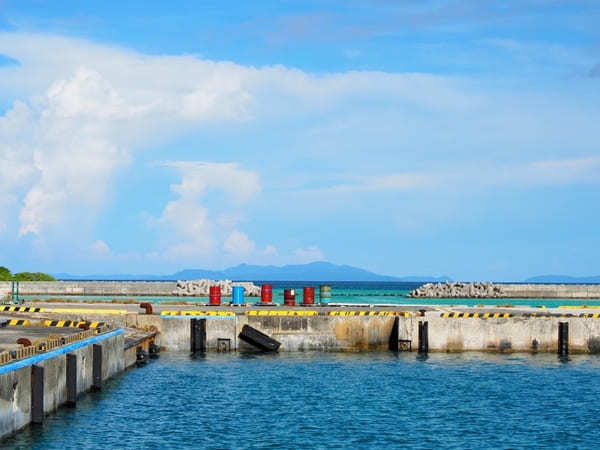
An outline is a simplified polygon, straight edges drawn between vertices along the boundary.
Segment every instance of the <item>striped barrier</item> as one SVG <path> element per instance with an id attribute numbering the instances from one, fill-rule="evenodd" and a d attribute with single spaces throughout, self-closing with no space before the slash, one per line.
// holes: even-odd
<path id="1" fill-rule="evenodd" d="M 578 315 L 580 316 L 578 317 L 583 318 L 596 318 L 594 319 L 600 318 L 600 313 L 583 313 Z"/>
<path id="2" fill-rule="evenodd" d="M 8 323 L 9 326 L 28 326 L 30 325 L 30 321 L 26 319 L 12 319 L 14 320 L 10 320 Z"/>
<path id="3" fill-rule="evenodd" d="M 250 310 L 243 313 L 247 316 L 271 316 L 288 317 L 292 316 L 307 317 L 316 316 L 323 314 L 329 316 L 351 317 L 352 316 L 377 316 L 381 317 L 388 316 L 397 316 L 410 317 L 410 312 L 386 311 L 331 311 L 324 313 L 314 310 Z M 182 310 L 180 311 L 163 311 L 159 314 L 163 317 L 171 317 L 175 316 L 182 317 L 186 316 L 193 317 L 234 317 L 237 313 L 228 311 L 190 311 Z"/>
<path id="4" fill-rule="evenodd" d="M 304 316 L 302 317 L 311 316 L 318 316 L 318 311 L 310 310 L 301 310 L 297 311 L 293 310 L 280 310 L 282 311 L 274 310 L 254 310 L 250 311 L 246 311 L 244 315 L 251 316 Z"/>
<path id="5" fill-rule="evenodd" d="M 518 314 L 506 313 L 473 313 L 445 312 L 440 314 L 440 317 L 445 318 L 479 318 L 483 319 L 494 318 L 508 318 L 512 317 L 533 318 L 573 318 L 577 317 L 582 318 L 600 318 L 600 313 L 583 313 L 579 314 L 563 313 L 559 314 L 545 313 L 522 313 Z"/>
<path id="6" fill-rule="evenodd" d="M 340 316 L 344 317 L 359 316 L 370 316 L 368 317 L 377 316 L 381 317 L 384 316 L 395 316 L 410 317 L 411 314 L 409 312 L 387 311 L 330 311 L 325 314 L 331 316 Z"/>
<path id="7" fill-rule="evenodd" d="M 235 312 L 225 311 L 196 311 L 182 310 L 180 311 L 162 311 L 160 316 L 206 316 L 223 317 L 236 316 Z"/>
<path id="8" fill-rule="evenodd" d="M 78 328 L 81 326 L 86 326 L 92 329 L 97 329 L 106 326 L 106 322 L 96 322 L 82 321 L 60 320 L 45 320 L 43 323 L 44 326 L 49 327 L 59 327 Z"/>
<path id="9" fill-rule="evenodd" d="M 61 320 L 45 320 L 43 323 L 44 326 L 49 327 L 67 327 L 76 328 L 80 326 L 81 325 L 85 325 L 88 323 L 85 321 L 81 321 Z"/>
<path id="10" fill-rule="evenodd" d="M 42 308 L 34 307 L 20 307 L 16 306 L 0 305 L 0 312 L 44 312 L 46 311 Z"/>
<path id="11" fill-rule="evenodd" d="M 514 317 L 514 315 L 510 313 L 473 313 L 445 312 L 440 314 L 440 317 L 445 318 L 480 318 L 484 319 L 493 318 L 505 318 Z"/>

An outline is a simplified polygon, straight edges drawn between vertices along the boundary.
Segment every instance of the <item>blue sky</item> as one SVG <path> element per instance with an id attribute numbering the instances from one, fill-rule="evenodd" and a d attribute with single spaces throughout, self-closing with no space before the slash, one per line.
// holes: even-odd
<path id="1" fill-rule="evenodd" d="M 243 262 L 276 265 L 322 260 L 359 266 L 389 275 L 448 275 L 455 279 L 519 280 L 538 274 L 598 275 L 600 173 L 600 4 L 595 1 L 532 0 L 485 2 L 472 0 L 212 2 L 145 2 L 0 1 L 0 263 L 13 269 L 79 273 L 170 273 L 185 268 L 221 268 Z"/>

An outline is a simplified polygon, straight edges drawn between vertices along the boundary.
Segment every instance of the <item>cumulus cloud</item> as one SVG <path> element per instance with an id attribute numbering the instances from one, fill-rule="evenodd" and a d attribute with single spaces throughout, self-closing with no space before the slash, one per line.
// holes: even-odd
<path id="1" fill-rule="evenodd" d="M 298 263 L 307 263 L 311 262 L 324 260 L 324 254 L 320 248 L 315 245 L 313 245 L 306 248 L 300 248 L 295 250 L 294 253 L 295 258 Z"/>
<path id="2" fill-rule="evenodd" d="M 102 240 L 98 240 L 96 241 L 90 245 L 90 249 L 93 255 L 100 256 L 107 256 L 111 254 L 111 251 L 108 245 Z"/>
<path id="3" fill-rule="evenodd" d="M 279 253 L 277 249 L 274 245 L 270 244 L 266 246 L 262 253 L 263 255 L 268 256 L 272 256 L 274 257 L 279 256 Z"/>
<path id="4" fill-rule="evenodd" d="M 239 207 L 258 195 L 261 190 L 260 180 L 256 173 L 242 168 L 236 163 L 211 163 L 196 161 L 170 161 L 163 163 L 163 166 L 176 169 L 181 174 L 181 182 L 171 186 L 171 191 L 179 197 L 167 203 L 157 222 L 175 242 L 169 244 L 163 255 L 170 259 L 184 258 L 189 259 L 206 257 L 217 249 L 219 241 L 223 239 L 223 249 L 233 255 L 240 257 L 250 254 L 254 249 L 254 243 L 240 230 L 231 230 L 237 223 L 241 214 L 234 211 L 219 215 L 216 220 L 212 219 L 209 210 L 203 203 L 208 190 L 213 189 L 225 192 L 232 207 Z M 226 237 L 222 236 L 225 232 L 229 233 Z"/>
<path id="5" fill-rule="evenodd" d="M 239 204 L 245 203 L 257 195 L 261 189 L 258 175 L 252 171 L 241 169 L 238 163 L 215 163 L 192 161 L 170 161 L 162 164 L 166 167 L 171 167 L 179 170 L 183 176 L 181 184 L 173 186 L 172 190 L 183 197 L 198 198 L 202 197 L 208 188 L 220 189 L 226 193 L 232 202 Z"/>
<path id="6" fill-rule="evenodd" d="M 253 252 L 255 248 L 255 243 L 249 239 L 246 234 L 237 230 L 233 230 L 229 236 L 225 240 L 223 246 L 224 250 L 234 255 L 239 256 L 246 256 Z"/>
<path id="7" fill-rule="evenodd" d="M 209 123 L 251 120 L 258 115 L 292 114 L 296 111 L 322 108 L 348 97 L 370 95 L 383 95 L 431 108 L 461 108 L 473 101 L 453 80 L 428 74 L 392 74 L 380 72 L 355 72 L 314 75 L 299 70 L 276 66 L 257 68 L 230 63 L 204 60 L 192 55 L 170 56 L 151 56 L 124 49 L 57 36 L 16 33 L 0 33 L 0 52 L 20 64 L 0 67 L 3 89 L 26 96 L 25 100 L 16 102 L 0 120 L 0 187 L 5 196 L 19 202 L 19 234 L 41 234 L 49 227 L 61 224 L 69 214 L 90 214 L 102 207 L 108 186 L 115 172 L 128 165 L 134 157 L 134 152 L 157 138 L 171 136 Z M 170 163 L 183 171 L 198 174 L 194 179 L 190 177 L 179 187 L 184 197 L 191 191 L 203 192 L 207 185 L 222 189 L 239 205 L 259 190 L 254 174 L 238 172 L 235 165 Z M 290 101 L 296 106 L 290 110 Z"/>

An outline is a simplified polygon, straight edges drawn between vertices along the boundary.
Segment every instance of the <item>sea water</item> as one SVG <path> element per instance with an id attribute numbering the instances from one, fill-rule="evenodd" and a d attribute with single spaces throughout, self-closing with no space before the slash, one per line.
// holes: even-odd
<path id="1" fill-rule="evenodd" d="M 553 308 L 565 305 L 583 305 L 600 307 L 600 300 L 562 299 L 495 299 L 435 298 L 431 299 L 419 298 L 407 298 L 406 295 L 411 291 L 419 287 L 423 283 L 391 282 L 266 282 L 273 285 L 273 302 L 279 304 L 283 304 L 283 290 L 289 288 L 296 289 L 296 303 L 300 304 L 302 300 L 302 287 L 307 286 L 316 286 L 316 302 L 320 300 L 318 296 L 318 285 L 323 284 L 328 284 L 332 287 L 330 303 L 375 304 L 437 305 L 460 305 L 473 306 L 480 305 L 495 306 L 500 305 L 527 306 Z M 133 300 L 156 303 L 180 301 L 204 303 L 208 303 L 208 297 L 167 297 L 151 296 L 147 297 L 123 296 L 92 296 L 94 297 L 60 295 L 48 296 L 34 295 L 36 296 L 22 296 L 24 300 L 46 299 L 50 297 L 87 301 L 102 300 L 106 301 L 115 300 Z M 260 301 L 255 297 L 245 297 L 245 301 L 252 302 Z M 222 302 L 231 301 L 229 297 L 223 297 Z M 263 281 L 254 281 L 259 286 Z"/>
<path id="2" fill-rule="evenodd" d="M 55 414 L 48 416 L 43 426 L 33 426 L 0 443 L 1 448 L 65 449 L 88 448 L 139 448 L 162 449 L 201 448 L 213 449 L 402 448 L 597 448 L 600 437 L 600 417 L 598 403 L 600 396 L 600 358 L 593 356 L 572 356 L 568 362 L 549 354 L 430 354 L 426 359 L 411 353 L 307 353 L 271 354 L 216 353 L 193 357 L 187 353 L 166 353 L 142 368 L 130 370 L 106 383 L 101 393 L 90 393 L 79 399 L 76 409 L 62 408 Z"/>

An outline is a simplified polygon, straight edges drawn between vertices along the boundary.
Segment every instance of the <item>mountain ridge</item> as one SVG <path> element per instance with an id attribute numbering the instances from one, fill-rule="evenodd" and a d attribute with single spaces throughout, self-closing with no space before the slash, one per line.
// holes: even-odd
<path id="1" fill-rule="evenodd" d="M 154 281 L 187 280 L 206 278 L 211 279 L 228 279 L 239 281 L 267 280 L 272 281 L 319 281 L 394 282 L 448 281 L 449 277 L 420 277 L 416 276 L 398 277 L 377 274 L 367 270 L 347 265 L 338 265 L 323 261 L 311 263 L 279 266 L 269 265 L 257 265 L 241 264 L 221 270 L 191 269 L 182 270 L 170 275 L 153 275 L 149 274 L 137 275 L 128 274 L 92 275 L 73 275 L 66 273 L 58 273 L 53 275 L 60 280 L 141 280 Z"/>
<path id="2" fill-rule="evenodd" d="M 575 284 L 582 283 L 580 284 L 600 283 L 600 276 L 593 276 L 579 277 L 563 275 L 551 274 L 546 275 L 542 275 L 531 277 L 525 280 L 525 282 L 532 283 L 554 283 L 571 284 Z"/>

